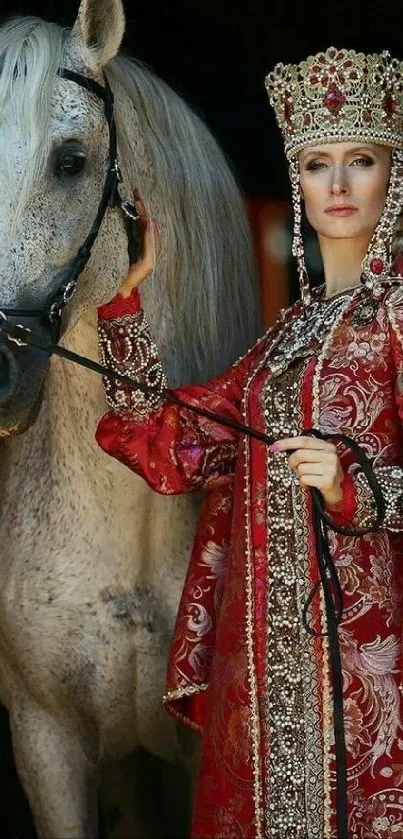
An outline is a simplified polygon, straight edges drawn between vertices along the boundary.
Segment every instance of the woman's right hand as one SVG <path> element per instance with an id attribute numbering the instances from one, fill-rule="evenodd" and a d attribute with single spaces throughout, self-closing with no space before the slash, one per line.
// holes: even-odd
<path id="1" fill-rule="evenodd" d="M 128 273 L 118 292 L 119 296 L 125 298 L 129 297 L 133 289 L 138 287 L 152 272 L 155 268 L 157 248 L 157 238 L 159 230 L 158 223 L 153 219 L 148 218 L 144 205 L 141 199 L 137 196 L 135 202 L 136 208 L 139 212 L 142 234 L 141 255 L 137 262 L 131 265 Z"/>

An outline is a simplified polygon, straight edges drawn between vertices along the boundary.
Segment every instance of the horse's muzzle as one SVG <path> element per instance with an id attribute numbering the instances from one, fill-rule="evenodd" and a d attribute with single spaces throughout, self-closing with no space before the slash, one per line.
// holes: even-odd
<path id="1" fill-rule="evenodd" d="M 24 345 L 12 338 L 7 338 L 0 321 L 0 438 L 7 436 L 23 433 L 32 425 L 36 418 L 42 401 L 43 386 L 49 363 L 49 356 L 31 347 Z M 45 335 L 45 331 L 40 327 L 38 331 Z"/>

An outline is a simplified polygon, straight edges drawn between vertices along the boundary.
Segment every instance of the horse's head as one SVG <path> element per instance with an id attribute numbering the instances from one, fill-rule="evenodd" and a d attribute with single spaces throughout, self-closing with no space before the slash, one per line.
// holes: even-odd
<path id="1" fill-rule="evenodd" d="M 58 75 L 60 68 L 68 68 L 105 86 L 103 70 L 119 50 L 124 30 L 124 16 L 121 0 L 82 0 L 74 29 L 69 34 L 53 24 L 30 18 L 9 21 L 0 31 L 0 143 L 1 155 L 0 178 L 0 310 L 19 310 L 14 322 L 22 323 L 41 333 L 50 328 L 46 314 L 60 287 L 64 287 L 78 250 L 90 233 L 98 211 L 110 163 L 110 135 L 104 101 L 70 78 Z M 47 356 L 33 349 L 16 345 L 0 330 L 0 436 L 24 431 L 34 419 L 41 400 L 42 387 L 47 366 Z M 123 214 L 108 209 L 92 250 L 91 260 L 79 277 L 76 296 L 64 311 L 62 329 L 66 330 L 85 310 L 109 299 L 113 296 L 128 266 L 127 240 Z M 25 310 L 45 310 L 44 317 L 24 320 Z"/>
<path id="2" fill-rule="evenodd" d="M 121 0 L 81 0 L 77 21 L 71 33 L 32 17 L 9 22 L 0 31 L 0 311 L 19 310 L 14 322 L 25 322 L 21 311 L 48 309 L 68 280 L 79 248 L 89 237 L 98 212 L 111 157 L 111 133 L 108 127 L 108 107 L 97 94 L 107 78 L 115 96 L 119 159 L 123 175 L 122 198 L 130 201 L 130 193 L 137 187 L 151 213 L 160 223 L 158 262 L 153 278 L 146 283 L 142 297 L 172 383 L 204 380 L 232 362 L 255 340 L 259 326 L 254 259 L 243 200 L 222 152 L 202 121 L 168 86 L 140 63 L 117 55 L 123 35 L 124 18 Z M 90 260 L 80 275 L 75 296 L 63 311 L 62 331 L 66 332 L 88 310 L 113 297 L 128 267 L 127 228 L 122 211 L 108 208 L 94 244 Z M 47 363 L 35 350 L 13 344 L 5 337 L 0 316 L 0 436 L 24 430 L 32 421 L 40 401 Z M 46 317 L 25 323 L 30 328 L 46 330 Z M 82 87 L 82 76 L 92 79 L 89 90 Z M 60 77 L 61 67 L 71 72 Z"/>

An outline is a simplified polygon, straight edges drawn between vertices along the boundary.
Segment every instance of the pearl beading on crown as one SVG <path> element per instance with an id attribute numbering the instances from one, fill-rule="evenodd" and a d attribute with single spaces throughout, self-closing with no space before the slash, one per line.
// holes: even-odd
<path id="1" fill-rule="evenodd" d="M 284 137 L 286 155 L 291 160 L 302 148 L 318 143 L 351 141 L 376 143 L 403 149 L 403 62 L 391 57 L 389 52 L 365 55 L 354 51 L 330 47 L 326 51 L 310 57 L 296 65 L 277 64 L 273 71 L 267 75 L 265 82 L 270 102 L 274 109 L 277 121 Z"/>

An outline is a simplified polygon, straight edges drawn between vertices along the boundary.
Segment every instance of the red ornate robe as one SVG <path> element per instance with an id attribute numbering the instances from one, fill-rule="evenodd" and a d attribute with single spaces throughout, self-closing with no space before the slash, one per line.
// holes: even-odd
<path id="1" fill-rule="evenodd" d="M 166 701 L 168 709 L 203 733 L 203 754 L 195 807 L 193 836 L 205 839 L 337 839 L 332 684 L 323 598 L 319 590 L 310 607 L 309 617 L 317 635 L 306 633 L 301 614 L 318 576 L 310 494 L 300 488 L 283 454 L 271 453 L 265 445 L 160 399 L 165 379 L 136 293 L 127 301 L 117 300 L 100 310 L 99 330 L 102 361 L 155 388 L 152 397 L 106 381 L 111 412 L 101 419 L 96 438 L 103 449 L 138 473 L 158 492 L 166 494 L 206 490 L 205 503 L 172 640 Z M 313 427 L 352 436 L 371 458 L 386 500 L 386 519 L 376 532 L 357 538 L 330 533 L 331 549 L 343 592 L 344 612 L 339 630 L 344 692 L 344 722 L 347 756 L 349 839 L 403 839 L 403 709 L 402 680 L 403 568 L 403 280 L 385 283 L 377 295 L 364 287 L 329 300 L 317 293 L 307 318 L 299 303 L 284 314 L 260 342 L 227 373 L 204 385 L 175 390 L 180 397 L 279 438 Z M 371 494 L 350 452 L 339 448 L 344 471 L 343 500 L 333 515 L 339 523 L 365 525 L 375 517 Z"/>

